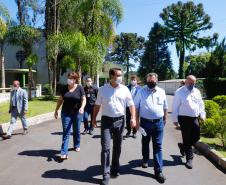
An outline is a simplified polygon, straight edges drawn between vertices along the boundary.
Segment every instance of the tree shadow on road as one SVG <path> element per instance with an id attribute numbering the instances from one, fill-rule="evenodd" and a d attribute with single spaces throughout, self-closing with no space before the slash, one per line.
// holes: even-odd
<path id="1" fill-rule="evenodd" d="M 83 171 L 77 170 L 69 170 L 65 169 L 55 170 L 51 170 L 47 171 L 43 174 L 42 175 L 43 178 L 58 178 L 63 179 L 72 180 L 80 182 L 84 182 L 94 184 L 100 184 L 101 180 L 102 179 L 95 178 L 95 176 L 101 175 L 101 167 L 100 165 L 97 165 L 89 167 Z"/>
<path id="2" fill-rule="evenodd" d="M 17 154 L 20 155 L 28 156 L 37 157 L 42 157 L 47 158 L 47 161 L 50 162 L 54 160 L 56 162 L 62 162 L 62 160 L 60 160 L 59 156 L 56 155 L 60 153 L 60 152 L 56 150 L 53 150 L 47 149 L 45 150 L 32 150 L 24 151 Z"/>

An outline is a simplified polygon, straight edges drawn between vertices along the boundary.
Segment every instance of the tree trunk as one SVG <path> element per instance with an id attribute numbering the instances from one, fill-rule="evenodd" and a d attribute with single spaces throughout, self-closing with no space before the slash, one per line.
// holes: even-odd
<path id="1" fill-rule="evenodd" d="M 127 59 L 126 63 L 127 61 L 126 68 L 127 66 L 126 72 L 127 70 L 126 74 L 127 72 L 126 79 L 126 85 L 130 84 L 129 83 L 129 57 L 127 55 Z"/>
<path id="2" fill-rule="evenodd" d="M 78 65 L 77 69 L 79 76 L 79 83 L 81 86 L 81 79 L 82 75 L 81 62 L 79 56 L 78 58 L 78 63 L 77 67 Z"/>
<path id="3" fill-rule="evenodd" d="M 5 88 L 5 65 L 4 58 L 3 49 L 3 45 L 1 48 L 0 54 L 0 58 L 1 62 L 0 60 L 1 66 L 0 65 L 1 68 L 1 87 L 4 88 Z M 5 90 L 1 91 L 4 92 L 5 92 Z"/>
<path id="4" fill-rule="evenodd" d="M 23 4 L 22 0 L 17 0 L 16 2 L 18 9 L 18 16 L 20 24 L 21 25 L 25 25 L 25 22 L 23 12 Z"/>
<path id="5" fill-rule="evenodd" d="M 30 101 L 32 98 L 32 69 L 33 68 L 29 67 L 28 80 L 28 97 Z"/>
<path id="6" fill-rule="evenodd" d="M 182 79 L 184 78 L 184 67 L 183 69 L 184 65 L 185 55 L 185 50 L 184 45 L 181 51 L 180 50 L 179 64 L 179 78 Z"/>

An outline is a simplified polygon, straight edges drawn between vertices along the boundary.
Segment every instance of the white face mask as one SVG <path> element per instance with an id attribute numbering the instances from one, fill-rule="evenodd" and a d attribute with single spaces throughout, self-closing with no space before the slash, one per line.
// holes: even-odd
<path id="1" fill-rule="evenodd" d="M 121 77 L 117 77 L 117 79 L 115 81 L 116 84 L 121 84 L 122 82 L 122 75 Z"/>
<path id="2" fill-rule="evenodd" d="M 137 81 L 136 80 L 132 80 L 131 83 L 132 86 L 136 86 L 137 85 Z"/>
<path id="3" fill-rule="evenodd" d="M 11 89 L 15 90 L 18 90 L 18 87 L 14 87 Z"/>
<path id="4" fill-rule="evenodd" d="M 86 82 L 86 84 L 89 88 L 92 84 L 92 82 Z"/>
<path id="5" fill-rule="evenodd" d="M 67 79 L 67 84 L 69 85 L 73 85 L 75 83 L 73 79 Z"/>

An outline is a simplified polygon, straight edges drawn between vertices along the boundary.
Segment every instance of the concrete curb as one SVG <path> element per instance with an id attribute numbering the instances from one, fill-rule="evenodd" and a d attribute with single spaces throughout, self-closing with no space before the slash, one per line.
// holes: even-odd
<path id="1" fill-rule="evenodd" d="M 29 127 L 33 125 L 35 125 L 48 121 L 54 120 L 54 112 L 51 112 L 47 113 L 39 115 L 33 117 L 27 118 L 28 125 Z M 5 131 L 6 133 L 9 126 L 10 122 L 6 123 L 0 124 L 0 134 L 4 133 Z M 15 126 L 14 130 L 22 129 L 23 128 L 20 120 L 18 118 L 17 124 Z M 60 118 L 60 113 L 59 116 Z"/>
<path id="2" fill-rule="evenodd" d="M 223 169 L 226 170 L 226 158 L 221 157 L 216 150 L 212 149 L 211 148 L 209 145 L 201 142 L 198 142 L 195 144 L 195 148 L 201 153 L 209 159 L 218 165 Z"/>

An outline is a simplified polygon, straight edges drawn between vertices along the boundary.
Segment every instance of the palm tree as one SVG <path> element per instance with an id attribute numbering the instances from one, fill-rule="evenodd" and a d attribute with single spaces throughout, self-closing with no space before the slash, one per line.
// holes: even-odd
<path id="1" fill-rule="evenodd" d="M 6 41 L 6 37 L 8 29 L 8 26 L 10 22 L 10 15 L 8 10 L 1 2 L 0 7 L 0 61 L 1 81 L 1 87 L 4 88 L 5 88 L 5 70 L 4 53 L 4 48 Z"/>
<path id="2" fill-rule="evenodd" d="M 65 53 L 65 55 L 63 61 L 64 65 L 74 70 L 78 71 L 80 78 L 82 74 L 82 68 L 84 68 L 88 65 L 92 65 L 101 61 L 103 57 L 106 50 L 106 45 L 104 41 L 100 38 L 96 36 L 91 36 L 87 38 L 80 32 L 75 32 L 71 33 L 59 33 L 58 35 L 54 35 L 49 39 L 47 43 L 47 47 L 49 47 L 49 56 L 55 57 L 54 56 L 55 47 L 58 47 L 59 51 Z M 81 83 L 81 78 L 80 81 Z"/>

